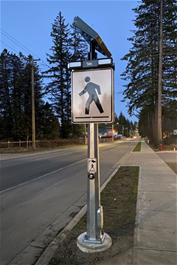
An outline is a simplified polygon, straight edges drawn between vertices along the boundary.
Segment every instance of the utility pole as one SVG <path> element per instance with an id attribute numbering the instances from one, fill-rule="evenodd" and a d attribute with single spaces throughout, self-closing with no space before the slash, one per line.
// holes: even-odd
<path id="1" fill-rule="evenodd" d="M 34 64 L 32 56 L 30 56 L 31 70 L 31 95 L 32 111 L 32 147 L 34 151 L 36 148 L 36 135 L 35 120 L 35 100 L 34 85 L 34 67 L 33 62 Z"/>
<path id="2" fill-rule="evenodd" d="M 160 144 L 162 140 L 162 61 L 163 43 L 163 22 L 162 24 L 163 16 L 163 0 L 161 0 L 160 3 L 160 21 L 159 44 L 159 61 L 158 78 L 158 90 L 157 107 L 157 144 Z"/>

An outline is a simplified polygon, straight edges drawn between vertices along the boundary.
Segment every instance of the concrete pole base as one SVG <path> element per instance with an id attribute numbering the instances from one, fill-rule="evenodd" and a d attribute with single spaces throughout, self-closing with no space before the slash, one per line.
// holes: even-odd
<path id="1" fill-rule="evenodd" d="M 87 234 L 88 233 L 84 232 L 77 238 L 77 245 L 78 247 L 82 252 L 89 253 L 101 252 L 106 250 L 111 247 L 112 243 L 112 239 L 111 238 L 108 234 L 104 233 L 103 236 L 102 240 L 98 241 L 99 240 L 93 240 L 87 239 Z"/>

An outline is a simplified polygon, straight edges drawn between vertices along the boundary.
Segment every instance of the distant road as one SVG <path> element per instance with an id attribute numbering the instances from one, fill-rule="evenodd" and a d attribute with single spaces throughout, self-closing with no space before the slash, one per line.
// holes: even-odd
<path id="1" fill-rule="evenodd" d="M 87 151 L 85 147 L 81 146 L 78 146 L 54 151 L 15 157 L 1 156 L 0 187 L 0 198 L 1 234 L 0 265 L 6 265 L 21 251 L 26 247 L 35 239 L 44 232 L 49 225 L 58 220 L 62 228 L 71 218 L 71 213 L 85 204 L 86 200 L 87 167 L 86 160 L 86 155 Z M 118 161 L 123 155 L 132 150 L 136 143 L 134 142 L 126 142 L 120 143 L 117 142 L 105 145 L 100 148 L 101 174 L 101 182 L 102 184 L 115 168 Z"/>
<path id="2" fill-rule="evenodd" d="M 15 158 L 9 158 L 4 159 L 2 154 L 1 168 L 0 185 L 0 191 L 37 178 L 41 177 L 46 174 L 53 172 L 59 169 L 67 166 L 74 162 L 79 161 L 84 158 L 85 158 L 86 154 L 86 148 L 82 146 L 78 147 L 71 147 L 67 149 L 63 149 L 54 151 L 50 151 L 41 153 L 29 154 L 30 155 L 24 154 L 24 156 L 19 155 Z"/>

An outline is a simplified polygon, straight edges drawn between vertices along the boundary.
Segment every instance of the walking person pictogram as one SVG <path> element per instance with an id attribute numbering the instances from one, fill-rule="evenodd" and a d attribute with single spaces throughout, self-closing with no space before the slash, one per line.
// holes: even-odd
<path id="1" fill-rule="evenodd" d="M 92 82 L 90 82 L 90 77 L 87 76 L 85 79 L 86 84 L 87 83 L 85 87 L 79 94 L 81 96 L 87 92 L 89 95 L 89 97 L 86 103 L 85 110 L 85 114 L 89 114 L 90 108 L 91 103 L 94 102 L 95 102 L 96 105 L 100 112 L 101 113 L 105 112 L 104 111 L 101 104 L 99 99 L 98 94 L 101 95 L 101 91 L 100 86 Z"/>

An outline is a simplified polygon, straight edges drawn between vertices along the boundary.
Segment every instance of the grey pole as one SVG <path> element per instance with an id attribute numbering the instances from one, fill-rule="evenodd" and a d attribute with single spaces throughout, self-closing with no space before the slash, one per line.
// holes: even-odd
<path id="1" fill-rule="evenodd" d="M 103 220 L 103 215 L 98 218 L 98 214 L 100 207 L 100 175 L 99 158 L 98 137 L 98 124 L 90 123 L 88 127 L 88 168 L 89 166 L 89 162 L 91 165 L 93 160 L 94 160 L 96 172 L 95 173 L 94 179 L 90 179 L 89 175 L 90 173 L 89 171 L 88 174 L 88 182 L 87 201 L 88 205 L 87 216 L 87 235 L 88 239 L 93 240 L 101 240 L 101 228 L 102 230 L 101 224 L 98 223 L 98 219 Z M 90 46 L 89 60 L 93 60 L 96 59 L 94 45 L 91 41 Z M 100 211 L 100 215 L 101 213 L 103 211 Z"/>
<path id="2" fill-rule="evenodd" d="M 103 231 L 103 209 L 100 203 L 100 163 L 99 158 L 98 135 L 98 124 L 90 123 L 88 127 L 88 167 L 87 200 L 87 232 L 83 233 L 78 237 L 77 244 L 80 250 L 87 253 L 103 251 L 107 249 L 112 245 L 112 241 L 110 237 Z M 95 50 L 94 43 L 90 41 L 90 47 L 89 60 L 93 60 L 97 58 L 95 58 Z"/>
<path id="3" fill-rule="evenodd" d="M 90 240 L 95 241 L 99 240 L 98 241 L 102 239 L 102 224 L 103 216 L 101 216 L 100 205 L 100 177 L 99 160 L 98 139 L 98 125 L 93 123 L 92 122 L 89 126 L 88 133 L 88 185 L 87 204 L 88 208 L 87 215 L 87 238 Z M 89 168 L 91 168 L 92 164 L 95 169 L 93 172 L 94 176 L 89 172 Z"/>

